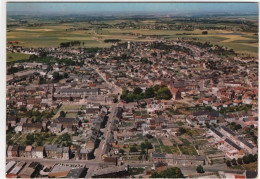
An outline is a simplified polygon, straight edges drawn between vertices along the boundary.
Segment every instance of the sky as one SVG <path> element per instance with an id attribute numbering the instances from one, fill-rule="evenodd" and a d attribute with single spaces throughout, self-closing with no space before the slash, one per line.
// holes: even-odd
<path id="1" fill-rule="evenodd" d="M 89 15 L 94 14 L 106 14 L 108 15 L 116 13 L 120 13 L 124 14 L 131 13 L 139 14 L 146 13 L 160 13 L 181 14 L 190 13 L 188 14 L 205 12 L 203 13 L 234 14 L 258 14 L 258 3 L 7 3 L 7 13 L 10 14 L 14 13 L 15 14 L 66 14 L 85 14 Z"/>

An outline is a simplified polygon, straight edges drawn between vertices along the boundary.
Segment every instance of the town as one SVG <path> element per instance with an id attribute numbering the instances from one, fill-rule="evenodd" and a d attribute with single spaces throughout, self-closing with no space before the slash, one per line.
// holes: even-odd
<path id="1" fill-rule="evenodd" d="M 178 38 L 170 39 L 158 35 L 156 36 L 143 36 L 144 41 L 129 40 L 123 41 L 116 38 L 103 40 L 111 47 L 99 48 L 89 48 L 83 47 L 85 42 L 79 39 L 72 41 L 61 42 L 57 47 L 25 47 L 21 41 L 7 41 L 7 54 L 19 54 L 28 56 L 28 59 L 14 60 L 7 61 L 6 92 L 6 178 L 113 178 L 171 178 L 168 173 L 174 173 L 175 178 L 257 178 L 258 148 L 258 57 L 247 55 L 241 55 L 232 49 L 209 42 L 200 42 L 188 39 Z M 172 26 L 141 26 L 138 28 L 149 29 L 172 30 Z M 121 23 L 117 26 L 113 25 L 102 26 L 102 28 L 131 28 L 132 24 Z M 203 29 L 202 34 L 207 34 L 209 29 Z M 68 29 L 72 31 L 79 29 Z"/>

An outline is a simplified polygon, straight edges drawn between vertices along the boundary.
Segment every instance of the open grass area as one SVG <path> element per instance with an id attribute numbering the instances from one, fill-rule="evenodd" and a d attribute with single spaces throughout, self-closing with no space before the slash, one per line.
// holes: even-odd
<path id="1" fill-rule="evenodd" d="M 55 119 L 59 117 L 60 116 L 60 112 L 63 111 L 66 113 L 67 111 L 72 110 L 80 110 L 82 106 L 83 105 L 62 105 L 57 112 L 52 118 L 53 119 Z M 72 116 L 70 117 L 72 117 L 78 114 L 74 113 L 69 113 L 65 116 L 68 117 Z"/>
<path id="2" fill-rule="evenodd" d="M 258 170 L 258 165 L 257 161 L 249 164 L 243 164 L 243 168 L 246 170 Z"/>
<path id="3" fill-rule="evenodd" d="M 31 57 L 30 56 L 29 54 L 17 53 L 12 53 L 8 52 L 7 55 L 7 62 L 10 62 L 22 60 L 27 60 Z"/>

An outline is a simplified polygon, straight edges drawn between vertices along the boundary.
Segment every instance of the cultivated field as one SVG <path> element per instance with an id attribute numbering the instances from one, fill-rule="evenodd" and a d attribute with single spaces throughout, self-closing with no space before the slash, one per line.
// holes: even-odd
<path id="1" fill-rule="evenodd" d="M 227 47 L 236 51 L 234 52 L 249 54 L 253 56 L 258 56 L 258 34 L 250 32 L 242 32 L 223 30 L 207 30 L 208 34 L 202 36 L 202 30 L 162 30 L 150 29 L 112 28 L 100 28 L 98 25 L 104 23 L 110 25 L 126 22 L 129 20 L 109 20 L 107 21 L 99 21 L 96 26 L 87 22 L 77 23 L 79 22 L 71 23 L 62 23 L 54 25 L 50 24 L 44 24 L 39 27 L 12 27 L 8 28 L 7 37 L 7 41 L 22 41 L 18 44 L 25 47 L 58 47 L 61 42 L 66 42 L 78 40 L 82 42 L 80 46 L 88 48 L 91 47 L 96 47 L 103 48 L 110 47 L 113 43 L 105 43 L 104 39 L 119 39 L 123 42 L 130 41 L 153 41 L 161 37 L 168 39 L 173 39 L 182 38 L 185 40 L 192 40 L 204 42 L 209 42 Z M 145 20 L 141 21 L 130 21 L 131 23 L 136 24 L 154 25 L 158 20 Z"/>

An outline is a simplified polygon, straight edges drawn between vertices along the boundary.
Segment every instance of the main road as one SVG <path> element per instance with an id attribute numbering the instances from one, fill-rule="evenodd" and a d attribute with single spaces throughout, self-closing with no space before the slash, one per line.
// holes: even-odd
<path id="1" fill-rule="evenodd" d="M 104 155 L 106 150 L 107 145 L 111 143 L 110 142 L 109 140 L 111 135 L 111 125 L 112 125 L 115 114 L 116 108 L 117 108 L 117 104 L 113 103 L 114 104 L 110 105 L 110 115 L 109 113 L 107 124 L 103 132 L 104 139 L 102 139 L 100 143 L 98 148 L 97 148 L 95 152 L 95 157 L 96 155 L 95 161 L 100 162 L 102 161 L 102 155 Z"/>
<path id="2" fill-rule="evenodd" d="M 110 85 L 110 87 L 113 87 L 111 88 L 115 90 L 111 93 L 115 92 L 113 93 L 115 94 L 121 94 L 122 93 L 122 89 L 116 85 L 111 83 L 112 82 L 108 82 L 105 77 L 104 74 L 101 73 L 98 68 L 92 65 L 88 64 L 88 66 L 95 70 L 99 75 L 106 83 Z"/>

